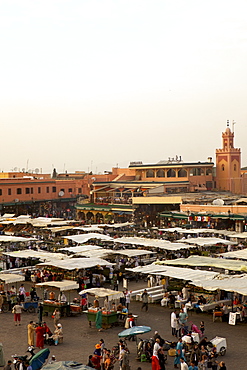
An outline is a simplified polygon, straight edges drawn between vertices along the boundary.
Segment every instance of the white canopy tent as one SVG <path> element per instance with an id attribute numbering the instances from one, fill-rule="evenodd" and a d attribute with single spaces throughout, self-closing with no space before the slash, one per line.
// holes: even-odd
<path id="1" fill-rule="evenodd" d="M 0 281 L 2 281 L 6 284 L 11 284 L 13 283 L 25 281 L 25 276 L 19 274 L 5 273 L 0 273 Z"/>
<path id="2" fill-rule="evenodd" d="M 182 249 L 196 248 L 196 246 L 186 244 L 181 242 L 182 243 L 172 243 L 168 241 L 164 240 L 157 239 L 153 239 L 137 237 L 122 237 L 120 238 L 114 239 L 114 242 L 117 243 L 135 245 L 139 245 L 145 247 L 153 248 L 157 248 L 166 250 L 175 251 Z"/>
<path id="3" fill-rule="evenodd" d="M 134 225 L 134 223 L 129 222 L 125 222 L 123 223 L 118 223 L 110 224 L 106 224 L 105 227 L 109 228 L 113 228 L 117 229 L 118 228 L 129 227 Z"/>
<path id="4" fill-rule="evenodd" d="M 210 271 L 197 270 L 193 270 L 188 268 L 181 268 L 161 265 L 157 265 L 157 261 L 156 263 L 143 267 L 139 266 L 135 268 L 128 269 L 128 271 L 132 271 L 137 273 L 152 274 L 157 275 L 166 276 L 187 281 L 191 284 L 202 288 L 210 291 L 214 291 L 218 289 L 227 291 L 231 292 L 235 292 L 240 294 L 247 295 L 247 275 L 225 275 Z"/>
<path id="5" fill-rule="evenodd" d="M 98 239 L 106 241 L 114 241 L 114 239 L 108 236 L 103 234 L 93 233 L 87 233 L 89 234 L 85 234 L 68 236 L 62 237 L 65 239 L 71 240 L 76 243 L 78 244 L 82 244 L 87 242 L 88 241 L 92 239 Z"/>
<path id="6" fill-rule="evenodd" d="M 91 225 L 89 226 L 83 226 L 75 227 L 74 229 L 76 230 L 83 231 L 87 233 L 94 232 L 99 232 L 99 233 L 103 232 L 103 229 L 97 226 Z"/>
<path id="7" fill-rule="evenodd" d="M 215 277 L 216 278 L 205 280 L 206 281 L 200 280 L 195 280 L 190 283 L 194 285 L 198 286 L 210 291 L 216 290 L 218 289 L 227 291 L 232 292 L 234 292 L 247 296 L 247 276 L 245 275 L 237 275 L 233 276 L 225 275 L 219 275 Z"/>
<path id="8" fill-rule="evenodd" d="M 230 245 L 234 245 L 238 243 L 234 242 L 225 239 L 210 237 L 205 238 L 199 237 L 197 238 L 190 238 L 178 240 L 178 242 L 182 242 L 188 244 L 193 244 L 204 247 L 209 246 L 211 246 L 219 244 Z"/>
<path id="9" fill-rule="evenodd" d="M 161 261 L 160 264 L 178 266 L 176 265 L 183 266 L 192 266 L 199 267 L 197 266 L 208 267 L 214 267 L 223 269 L 227 270 L 240 271 L 247 271 L 247 262 L 227 259 L 202 256 L 193 255 L 186 258 L 180 258 L 173 260 L 169 260 Z"/>
<path id="10" fill-rule="evenodd" d="M 65 291 L 74 290 L 79 288 L 79 284 L 75 281 L 69 280 L 63 280 L 61 281 L 53 281 L 49 282 L 37 283 L 36 286 L 41 287 L 50 287 L 59 289 L 61 291 Z"/>
<path id="11" fill-rule="evenodd" d="M 68 259 L 68 256 L 64 255 L 66 254 L 48 252 L 42 251 L 35 251 L 30 249 L 26 249 L 26 250 L 17 251 L 9 252 L 3 252 L 3 255 L 6 255 L 11 257 L 20 258 L 35 258 L 39 260 L 46 261 L 50 261 L 55 259 L 59 260 L 60 259 Z"/>
<path id="12" fill-rule="evenodd" d="M 193 270 L 188 268 L 182 268 L 162 265 L 157 262 L 154 263 L 149 265 L 126 269 L 130 271 L 138 273 L 151 274 L 171 277 L 173 278 L 180 279 L 188 281 L 200 280 L 204 280 L 209 279 L 217 275 L 218 275 L 218 273 L 210 271 L 197 270 Z"/>
<path id="13" fill-rule="evenodd" d="M 102 247 L 95 245 L 80 245 L 78 246 L 72 247 L 68 247 L 60 248 L 59 251 L 67 251 L 73 253 L 78 253 L 87 251 L 98 250 L 102 249 Z"/>
<path id="14" fill-rule="evenodd" d="M 186 229 L 184 229 L 179 227 L 173 227 L 171 228 L 160 228 L 157 230 L 164 232 L 174 233 L 175 232 L 179 233 L 180 232 L 184 232 L 182 231 Z"/>
<path id="15" fill-rule="evenodd" d="M 228 235 L 228 237 L 238 239 L 247 239 L 247 232 L 242 232 L 244 233 L 233 233 Z"/>
<path id="16" fill-rule="evenodd" d="M 65 231 L 74 229 L 74 227 L 72 226 L 62 226 L 58 227 L 46 227 L 43 229 L 51 231 L 54 234 Z"/>
<path id="17" fill-rule="evenodd" d="M 227 252 L 219 254 L 219 256 L 221 256 L 225 258 L 236 258 L 238 259 L 247 260 L 247 248 L 243 249 L 235 251 Z"/>
<path id="18" fill-rule="evenodd" d="M 20 237 L 8 235 L 0 235 L 0 243 L 5 242 L 22 242 L 37 241 L 38 243 L 38 240 L 36 238 L 32 237 L 27 238 L 23 237 Z"/>
<path id="19" fill-rule="evenodd" d="M 99 258 L 69 258 L 71 259 L 62 260 L 58 260 L 58 259 L 37 264 L 37 266 L 50 266 L 55 267 L 66 270 L 85 269 L 97 266 L 105 266 L 109 267 L 113 264 Z"/>
<path id="20" fill-rule="evenodd" d="M 123 297 L 125 297 L 124 296 L 123 292 L 113 290 L 104 288 L 91 288 L 89 289 L 85 289 L 78 293 L 81 295 L 86 294 L 94 295 L 100 298 L 108 297 L 109 302 L 111 300 L 119 299 Z"/>
<path id="21" fill-rule="evenodd" d="M 145 255 L 156 254 L 156 252 L 149 251 L 147 250 L 131 249 L 117 250 L 105 249 L 101 248 L 101 249 L 94 250 L 90 250 L 79 252 L 78 251 L 77 255 L 82 255 L 88 257 L 101 257 L 109 255 L 115 255 L 113 254 L 123 255 L 131 258 L 132 257 L 143 256 Z"/>

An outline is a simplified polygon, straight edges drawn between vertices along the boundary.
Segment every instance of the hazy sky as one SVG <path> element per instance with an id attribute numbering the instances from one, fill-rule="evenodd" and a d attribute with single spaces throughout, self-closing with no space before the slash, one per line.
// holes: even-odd
<path id="1" fill-rule="evenodd" d="M 226 120 L 235 120 L 235 146 L 242 148 L 242 165 L 247 165 L 246 155 L 247 123 L 247 27 L 246 23 L 247 1 L 209 0 L 205 1 L 191 0 L 47 0 L 0 0 L 0 86 L 1 160 L 0 169 L 5 171 L 15 168 L 42 168 L 44 172 L 51 172 L 54 164 L 58 171 L 90 170 L 99 171 L 108 170 L 117 164 L 122 167 L 128 166 L 130 161 L 141 160 L 145 163 L 154 163 L 180 154 L 184 161 L 204 161 L 211 155 L 215 160 L 215 149 L 222 146 L 221 132 L 226 129 Z"/>

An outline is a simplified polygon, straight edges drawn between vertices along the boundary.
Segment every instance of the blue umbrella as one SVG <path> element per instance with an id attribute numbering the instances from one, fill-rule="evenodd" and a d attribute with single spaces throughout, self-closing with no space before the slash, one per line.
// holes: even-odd
<path id="1" fill-rule="evenodd" d="M 145 326 L 134 326 L 131 328 L 127 329 L 123 331 L 118 334 L 119 337 L 125 337 L 138 335 L 149 332 L 151 331 L 151 327 Z"/>
<path id="2" fill-rule="evenodd" d="M 50 353 L 50 350 L 47 348 L 41 350 L 36 354 L 34 355 L 30 361 L 30 365 L 32 366 L 32 370 L 37 370 L 41 369 L 41 368 L 45 362 L 48 357 Z"/>

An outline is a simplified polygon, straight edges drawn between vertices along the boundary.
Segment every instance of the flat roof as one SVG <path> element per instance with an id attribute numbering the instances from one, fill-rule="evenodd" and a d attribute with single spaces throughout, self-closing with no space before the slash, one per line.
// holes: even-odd
<path id="1" fill-rule="evenodd" d="M 136 164 L 131 164 L 130 163 L 129 168 L 137 168 L 154 167 L 174 167 L 193 166 L 212 166 L 215 164 L 212 162 L 187 162 L 183 163 L 179 162 L 172 162 L 170 163 L 166 163 L 148 164 L 140 164 L 134 165 Z"/>

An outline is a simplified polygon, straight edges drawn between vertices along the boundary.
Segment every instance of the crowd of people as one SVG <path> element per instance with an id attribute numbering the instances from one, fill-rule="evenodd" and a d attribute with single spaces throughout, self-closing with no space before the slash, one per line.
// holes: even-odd
<path id="1" fill-rule="evenodd" d="M 89 355 L 87 366 L 88 366 L 97 370 L 113 370 L 115 365 L 119 366 L 120 370 L 130 370 L 129 359 L 129 350 L 125 342 L 120 339 L 116 346 L 111 349 L 106 348 L 104 340 L 100 339 L 99 343 L 96 344 L 94 349 L 93 354 Z"/>

